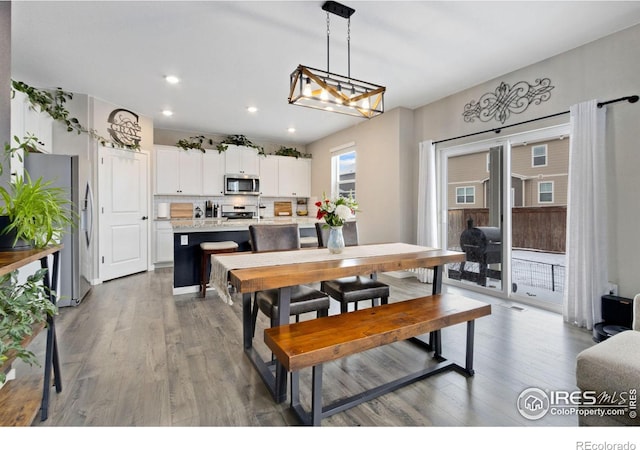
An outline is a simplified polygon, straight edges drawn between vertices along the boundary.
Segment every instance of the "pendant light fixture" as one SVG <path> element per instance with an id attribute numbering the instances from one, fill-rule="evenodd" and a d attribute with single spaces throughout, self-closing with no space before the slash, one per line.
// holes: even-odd
<path id="1" fill-rule="evenodd" d="M 321 8 L 327 13 L 327 70 L 325 71 L 302 65 L 298 66 L 290 76 L 290 82 L 289 103 L 296 105 L 345 114 L 368 119 L 384 113 L 384 95 L 386 87 L 352 78 L 350 72 L 350 17 L 356 10 L 334 1 L 326 1 Z M 330 13 L 348 19 L 347 43 L 348 69 L 347 76 L 339 75 L 331 72 L 329 67 Z"/>

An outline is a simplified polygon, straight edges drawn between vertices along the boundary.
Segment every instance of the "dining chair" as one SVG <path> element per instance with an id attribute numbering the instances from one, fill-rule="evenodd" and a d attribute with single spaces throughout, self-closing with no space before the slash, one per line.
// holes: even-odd
<path id="1" fill-rule="evenodd" d="M 259 224 L 249 226 L 251 248 L 253 252 L 268 252 L 300 249 L 300 240 L 298 224 Z M 315 312 L 317 317 L 323 317 L 328 315 L 330 300 L 327 294 L 323 292 L 305 285 L 298 285 L 291 288 L 290 309 L 290 316 L 296 316 L 297 323 L 301 314 Z M 277 288 L 255 292 L 252 313 L 252 326 L 254 335 L 256 325 L 258 310 L 262 311 L 270 320 L 272 327 L 277 325 L 276 321 L 278 316 L 279 309 L 279 293 Z"/>
<path id="2" fill-rule="evenodd" d="M 378 281 L 374 278 L 365 276 L 352 276 L 333 280 L 323 281 L 321 284 L 320 290 L 336 300 L 340 303 L 341 313 L 347 312 L 349 303 L 353 303 L 356 311 L 358 308 L 358 302 L 370 300 L 372 307 L 377 305 L 376 299 L 380 299 L 382 304 L 387 304 L 390 290 L 388 285 Z M 358 246 L 358 233 L 356 221 L 346 221 L 343 226 L 343 235 L 346 246 Z M 319 247 L 326 247 L 329 234 L 329 229 L 319 222 L 315 224 Z"/>

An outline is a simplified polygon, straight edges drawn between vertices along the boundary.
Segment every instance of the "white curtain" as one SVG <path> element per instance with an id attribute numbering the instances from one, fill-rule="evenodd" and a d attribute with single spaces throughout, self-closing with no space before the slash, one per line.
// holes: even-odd
<path id="1" fill-rule="evenodd" d="M 438 242 L 436 180 L 436 168 L 435 145 L 432 141 L 425 141 L 420 143 L 419 152 L 418 208 L 417 213 L 417 244 L 429 247 L 439 247 Z M 424 283 L 432 283 L 433 272 L 429 269 L 416 269 L 417 275 L 419 280 Z"/>
<path id="2" fill-rule="evenodd" d="M 583 328 L 592 329 L 594 324 L 601 320 L 600 297 L 607 292 L 608 275 L 607 266 L 607 226 L 605 159 L 605 126 L 606 112 L 605 108 L 597 108 L 597 100 L 593 100 L 570 107 L 571 140 L 570 141 L 566 238 L 566 280 L 563 305 L 563 317 L 566 322 Z"/>

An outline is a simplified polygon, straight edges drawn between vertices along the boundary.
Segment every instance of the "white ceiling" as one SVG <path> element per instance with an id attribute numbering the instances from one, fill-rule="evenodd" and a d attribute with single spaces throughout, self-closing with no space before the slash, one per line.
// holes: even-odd
<path id="1" fill-rule="evenodd" d="M 326 70 L 326 13 L 320 8 L 325 1 L 142 1 L 43 1 L 14 1 L 12 7 L 12 77 L 38 87 L 60 87 L 68 91 L 85 93 L 151 117 L 156 128 L 187 130 L 199 134 L 243 134 L 250 139 L 281 143 L 304 144 L 366 120 L 287 104 L 289 75 L 299 63 Z M 351 76 L 387 87 L 385 110 L 401 106 L 412 109 L 628 27 L 640 22 L 640 2 L 587 1 L 550 2 L 366 1 L 345 0 L 340 2 L 357 10 L 351 18 Z M 347 20 L 331 14 L 330 71 L 347 75 Z M 164 75 L 175 74 L 183 81 L 175 86 L 166 85 Z M 245 110 L 250 104 L 260 108 L 253 116 Z M 169 107 L 175 114 L 166 119 L 160 112 Z M 296 134 L 287 133 L 288 127 L 296 127 Z"/>

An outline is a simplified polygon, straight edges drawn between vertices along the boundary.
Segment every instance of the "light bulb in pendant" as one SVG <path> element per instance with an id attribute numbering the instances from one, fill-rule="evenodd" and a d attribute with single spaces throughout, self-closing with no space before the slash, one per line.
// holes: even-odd
<path id="1" fill-rule="evenodd" d="M 368 97 L 362 100 L 362 108 L 366 110 L 368 110 L 370 109 L 370 105 Z"/>
<path id="2" fill-rule="evenodd" d="M 320 100 L 323 101 L 327 101 L 328 99 L 328 93 L 324 87 L 321 91 L 320 96 Z"/>
<path id="3" fill-rule="evenodd" d="M 306 80 L 305 85 L 303 92 L 303 96 L 307 97 L 311 97 L 312 95 L 312 93 L 310 84 L 310 80 L 307 76 Z"/>
<path id="4" fill-rule="evenodd" d="M 353 86 L 351 89 L 351 93 L 350 97 L 351 99 L 349 103 L 349 106 L 354 107 L 356 106 L 356 102 L 353 100 L 353 96 L 354 98 L 356 94 L 355 89 Z"/>
<path id="5" fill-rule="evenodd" d="M 336 98 L 336 103 L 337 103 L 341 105 L 343 104 L 342 93 L 342 88 L 340 84 L 338 84 L 337 87 L 338 96 Z"/>

